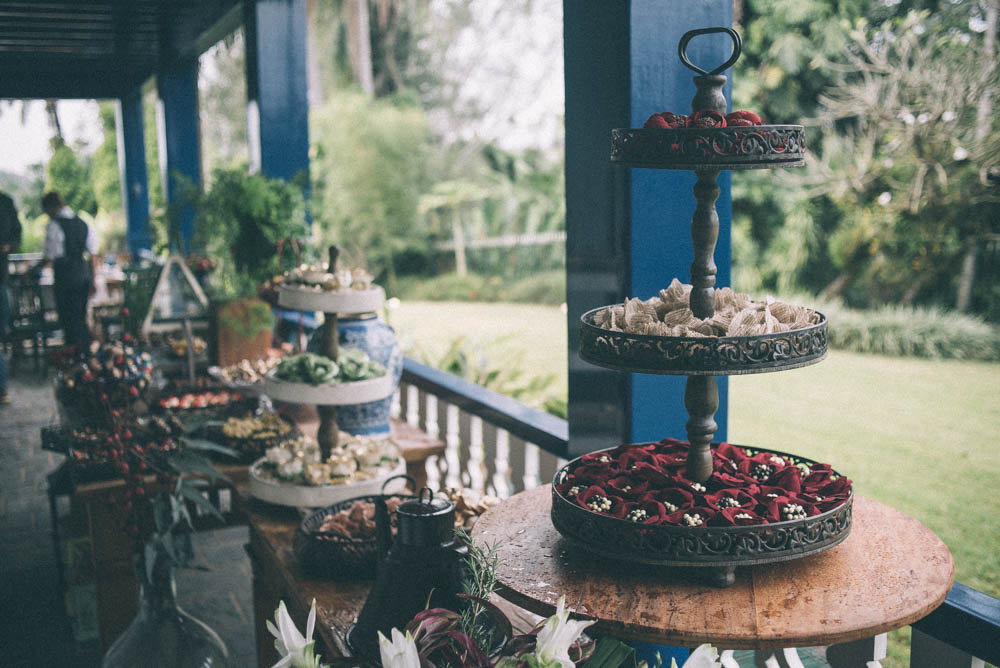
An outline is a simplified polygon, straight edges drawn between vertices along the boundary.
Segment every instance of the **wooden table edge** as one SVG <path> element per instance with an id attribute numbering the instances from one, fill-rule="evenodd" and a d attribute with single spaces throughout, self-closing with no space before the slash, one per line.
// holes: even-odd
<path id="1" fill-rule="evenodd" d="M 615 620 L 605 620 L 572 611 L 570 617 L 597 621 L 592 628 L 595 632 L 613 636 L 625 640 L 691 647 L 708 642 L 721 649 L 736 649 L 769 650 L 799 647 L 833 645 L 874 636 L 910 625 L 929 614 L 944 602 L 954 582 L 954 558 L 945 545 L 948 558 L 948 585 L 930 602 L 911 613 L 889 622 L 857 628 L 843 629 L 823 635 L 804 636 L 796 634 L 774 635 L 766 639 L 748 638 L 744 635 L 707 634 L 676 631 L 665 632 L 657 627 L 635 624 L 628 626 Z M 533 598 L 517 590 L 498 582 L 496 593 L 506 600 L 530 612 L 546 617 L 554 613 L 556 606 Z M 889 509 L 919 524 L 917 520 L 891 507 L 869 498 L 857 496 L 854 503 L 872 503 Z M 756 579 L 751 570 L 749 586 L 753 598 Z M 754 612 L 754 625 L 759 628 L 760 612 Z M 473 531 L 473 539 L 480 535 L 478 531 Z"/>

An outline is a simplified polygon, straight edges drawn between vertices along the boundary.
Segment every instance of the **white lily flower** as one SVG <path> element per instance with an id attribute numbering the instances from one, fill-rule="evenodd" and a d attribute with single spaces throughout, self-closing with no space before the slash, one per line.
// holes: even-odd
<path id="1" fill-rule="evenodd" d="M 719 660 L 718 651 L 710 644 L 706 644 L 701 645 L 694 650 L 685 661 L 681 668 L 723 668 L 723 664 Z M 671 668 L 677 668 L 677 664 L 675 659 L 671 659 Z"/>
<path id="2" fill-rule="evenodd" d="M 542 665 L 557 665 L 561 668 L 574 668 L 574 664 L 569 658 L 569 649 L 587 627 L 591 626 L 596 621 L 581 621 L 569 619 L 569 612 L 565 608 L 565 596 L 561 596 L 557 604 L 556 614 L 546 620 L 542 628 L 537 635 L 536 645 L 534 654 Z"/>
<path id="3" fill-rule="evenodd" d="M 282 658 L 271 668 L 319 668 L 319 659 L 313 655 L 314 643 L 312 636 L 315 628 L 316 612 L 316 603 L 313 599 L 307 622 L 305 637 L 299 632 L 287 611 L 284 602 L 280 602 L 275 614 L 275 621 L 277 626 L 268 619 L 266 623 L 267 629 L 275 638 L 275 647 Z"/>
<path id="4" fill-rule="evenodd" d="M 380 657 L 383 668 L 420 668 L 420 658 L 414 639 L 408 631 L 404 634 L 394 627 L 391 631 L 392 640 L 387 639 L 379 630 L 378 634 Z"/>

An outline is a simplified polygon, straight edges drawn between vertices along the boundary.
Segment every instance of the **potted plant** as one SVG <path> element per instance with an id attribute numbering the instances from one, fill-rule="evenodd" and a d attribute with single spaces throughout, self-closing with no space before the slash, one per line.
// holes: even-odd
<path id="1" fill-rule="evenodd" d="M 292 246 L 279 243 L 285 239 L 297 239 L 306 236 L 304 200 L 299 186 L 286 181 L 248 173 L 245 169 L 233 168 L 213 171 L 210 188 L 203 194 L 190 195 L 196 212 L 191 246 L 198 249 L 201 256 L 212 259 L 217 266 L 207 281 L 208 294 L 213 303 L 216 355 L 220 366 L 265 355 L 270 345 L 274 322 L 271 310 L 267 303 L 257 298 L 257 288 L 275 275 L 283 259 L 287 262 L 294 260 Z"/>

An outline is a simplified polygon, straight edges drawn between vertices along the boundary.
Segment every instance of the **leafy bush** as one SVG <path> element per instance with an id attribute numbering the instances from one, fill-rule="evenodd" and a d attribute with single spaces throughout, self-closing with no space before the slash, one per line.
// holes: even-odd
<path id="1" fill-rule="evenodd" d="M 464 277 L 453 274 L 446 274 L 427 279 L 411 277 L 400 279 L 397 296 L 405 300 L 424 301 L 465 301 L 531 303 L 555 305 L 562 304 L 566 298 L 565 272 L 561 271 L 549 271 L 515 281 L 507 281 L 498 276 L 487 276 L 471 273 Z"/>
<path id="2" fill-rule="evenodd" d="M 560 270 L 540 273 L 518 280 L 508 286 L 505 297 L 499 300 L 508 302 L 559 305 L 566 301 L 566 278 L 565 271 Z"/>
<path id="3" fill-rule="evenodd" d="M 311 112 L 311 133 L 313 137 L 311 172 L 313 181 L 312 208 L 321 248 L 336 243 L 340 248 L 345 265 L 362 265 L 382 280 L 390 293 L 396 290 L 396 257 L 413 249 L 427 249 L 429 237 L 425 217 L 418 215 L 418 198 L 432 183 L 431 136 L 425 113 L 418 107 L 399 99 L 370 99 L 361 93 L 344 90 L 331 97 L 325 105 Z"/>
<path id="4" fill-rule="evenodd" d="M 437 368 L 504 395 L 511 397 L 531 406 L 543 407 L 551 413 L 550 405 L 555 405 L 557 411 L 559 400 L 548 397 L 548 391 L 556 379 L 554 374 L 527 377 L 523 368 L 523 360 L 520 355 L 506 358 L 501 364 L 494 366 L 482 351 L 469 350 L 469 344 L 462 335 L 452 341 L 447 351 L 437 360 L 430 359 L 426 353 L 418 351 L 417 356 L 423 363 Z"/>
<path id="5" fill-rule="evenodd" d="M 817 302 L 815 298 L 804 297 L 789 301 L 808 305 L 825 314 L 828 319 L 828 339 L 830 348 L 894 356 L 909 356 L 936 359 L 958 359 L 992 361 L 1000 360 L 1000 329 L 977 318 L 936 308 L 912 308 L 897 306 L 888 306 L 863 311 L 846 308 L 839 302 Z"/>

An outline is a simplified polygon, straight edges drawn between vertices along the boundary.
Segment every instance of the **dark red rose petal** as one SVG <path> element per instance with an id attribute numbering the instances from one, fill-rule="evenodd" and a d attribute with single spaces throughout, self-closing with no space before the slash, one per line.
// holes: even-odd
<path id="1" fill-rule="evenodd" d="M 723 526 L 732 525 L 737 526 L 767 524 L 767 520 L 751 510 L 739 507 L 733 507 L 721 510 L 713 519 L 711 523 L 717 526 Z"/>
<path id="2" fill-rule="evenodd" d="M 795 466 L 788 466 L 776 472 L 769 480 L 770 484 L 783 488 L 785 490 L 794 494 L 799 494 L 802 489 L 802 480 L 801 471 Z"/>
<path id="3" fill-rule="evenodd" d="M 749 494 L 743 490 L 731 488 L 726 488 L 705 496 L 705 501 L 708 506 L 717 510 L 724 510 L 728 507 L 754 508 L 758 502 Z M 736 502 L 737 506 L 725 506 L 725 499 L 731 499 Z"/>
<path id="4" fill-rule="evenodd" d="M 701 110 L 693 114 L 689 120 L 689 127 L 702 128 L 722 128 L 726 127 L 726 118 L 720 113 L 714 110 Z"/>
<path id="5" fill-rule="evenodd" d="M 704 526 L 709 525 L 718 512 L 706 506 L 681 509 L 669 514 L 665 519 L 665 523 L 681 526 Z M 700 524 L 693 524 L 691 520 L 698 521 L 700 518 Z M 687 515 L 690 520 L 686 519 L 684 515 Z"/>
<path id="6" fill-rule="evenodd" d="M 666 129 L 671 127 L 661 114 L 653 114 L 644 123 L 643 127 L 647 129 Z"/>
<path id="7" fill-rule="evenodd" d="M 663 119 L 670 128 L 684 128 L 688 126 L 689 119 L 688 116 L 665 111 L 660 114 Z"/>
<path id="8" fill-rule="evenodd" d="M 752 112 L 744 110 L 738 110 L 727 114 L 725 118 L 729 126 L 752 126 L 761 125 L 761 118 L 756 114 Z"/>

